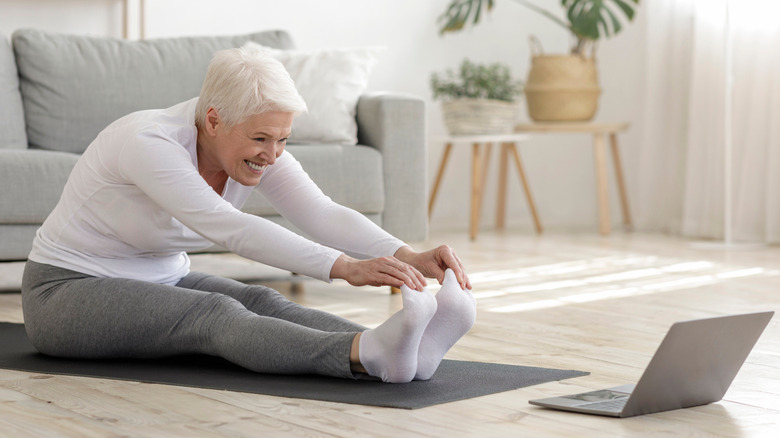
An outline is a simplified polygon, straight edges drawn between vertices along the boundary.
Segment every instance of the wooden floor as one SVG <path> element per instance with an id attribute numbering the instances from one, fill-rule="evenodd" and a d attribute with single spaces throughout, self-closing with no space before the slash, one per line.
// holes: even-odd
<path id="1" fill-rule="evenodd" d="M 735 313 L 780 309 L 780 248 L 771 247 L 748 251 L 703 248 L 688 241 L 662 236 L 618 233 L 606 238 L 593 235 L 531 235 L 526 230 L 499 234 L 483 231 L 476 242 L 467 241 L 465 233 L 437 234 L 418 249 L 446 242 L 456 248 L 469 270 L 479 306 L 476 326 L 451 351 L 448 358 L 584 370 L 591 375 L 412 411 L 283 398 L 249 394 L 86 378 L 55 376 L 0 370 L 0 436 L 84 437 L 125 436 L 341 436 L 506 437 L 531 436 L 716 436 L 737 437 L 776 436 L 780 426 L 780 317 L 775 316 L 721 403 L 627 419 L 614 419 L 548 410 L 528 405 L 528 399 L 602 388 L 636 381 L 670 325 L 675 321 Z M 389 296 L 387 289 L 355 288 L 339 282 L 331 284 L 303 280 L 295 291 L 286 283 L 274 284 L 295 300 L 375 327 L 400 307 L 400 296 Z M 0 321 L 22 322 L 19 293 L 0 293 Z M 200 267 L 228 270 L 235 259 L 209 257 L 195 263 Z M 237 261 L 241 273 L 251 276 L 251 270 Z"/>

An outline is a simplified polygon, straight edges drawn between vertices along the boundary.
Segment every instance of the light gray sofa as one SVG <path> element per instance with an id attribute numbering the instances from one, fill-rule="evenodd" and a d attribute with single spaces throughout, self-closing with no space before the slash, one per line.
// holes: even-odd
<path id="1" fill-rule="evenodd" d="M 57 203 L 66 180 L 79 155 L 103 128 L 115 119 L 137 110 L 167 107 L 198 95 L 209 61 L 216 50 L 240 46 L 249 41 L 281 49 L 293 49 L 293 41 L 285 31 L 271 31 L 233 36 L 172 38 L 134 41 L 97 37 L 55 34 L 29 29 L 15 31 L 10 41 L 0 34 L 0 199 L 0 260 L 25 260 L 30 250 L 34 233 Z M 425 206 L 425 110 L 423 101 L 413 96 L 391 93 L 373 93 L 361 96 L 357 105 L 358 145 L 328 144 L 289 145 L 288 149 L 300 162 L 316 183 L 333 199 L 362 213 L 396 236 L 407 241 L 423 240 L 427 233 Z M 244 210 L 289 226 L 259 195 L 250 199 Z"/>

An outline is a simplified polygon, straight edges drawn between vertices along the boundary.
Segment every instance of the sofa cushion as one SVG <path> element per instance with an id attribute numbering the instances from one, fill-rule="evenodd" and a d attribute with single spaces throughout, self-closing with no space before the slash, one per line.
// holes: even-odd
<path id="1" fill-rule="evenodd" d="M 0 225 L 11 224 L 41 224 L 56 205 L 69 175 L 78 158 L 78 154 L 37 150 L 0 150 L 0 187 L 22 187 L 18 190 L 0 190 Z M 385 204 L 381 155 L 375 148 L 364 146 L 315 145 L 290 145 L 286 148 L 292 153 L 319 187 L 335 201 L 365 214 L 381 213 Z M 260 194 L 253 193 L 242 210 L 256 215 L 273 215 L 278 214 Z"/>
<path id="2" fill-rule="evenodd" d="M 77 154 L 36 150 L 0 150 L 0 187 L 6 188 L 0 192 L 0 224 L 41 224 L 57 204 L 68 176 L 79 157 Z"/>
<path id="3" fill-rule="evenodd" d="M 377 47 L 320 49 L 311 51 L 282 50 L 265 47 L 249 41 L 245 46 L 265 51 L 284 65 L 294 81 L 297 89 L 308 105 L 308 112 L 297 116 L 289 142 L 310 144 L 329 143 L 352 145 L 357 144 L 357 124 L 355 119 L 358 100 L 367 88 L 371 72 L 377 61 L 377 57 L 382 49 Z"/>
<path id="4" fill-rule="evenodd" d="M 0 149 L 22 149 L 27 148 L 27 142 L 23 110 L 16 65 L 12 51 L 7 39 L 4 35 L 0 34 Z"/>
<path id="5" fill-rule="evenodd" d="M 336 202 L 366 214 L 382 212 L 385 205 L 382 157 L 377 149 L 366 146 L 323 145 L 290 145 L 286 148 L 300 163 L 315 183 L 321 188 L 323 192 Z M 250 197 L 242 210 L 249 213 L 266 216 L 276 214 L 270 204 L 260 195 L 255 192 Z"/>
<path id="6" fill-rule="evenodd" d="M 0 242 L 2 242 L 2 247 L 0 247 L 0 261 L 17 261 L 26 260 L 29 253 L 32 247 L 32 243 L 37 230 L 40 228 L 40 224 L 28 225 L 30 224 L 16 225 L 10 225 L 4 224 L 0 229 Z"/>
<path id="7" fill-rule="evenodd" d="M 281 49 L 291 49 L 293 45 L 290 35 L 282 31 L 271 31 L 232 36 L 167 38 L 133 41 L 102 37 L 57 34 L 29 29 L 15 31 L 12 38 L 21 84 L 28 138 L 31 146 L 44 149 L 81 153 L 104 127 L 118 118 L 134 111 L 156 108 L 165 108 L 195 97 L 199 94 L 208 64 L 216 51 L 233 47 L 239 47 L 249 41 Z"/>

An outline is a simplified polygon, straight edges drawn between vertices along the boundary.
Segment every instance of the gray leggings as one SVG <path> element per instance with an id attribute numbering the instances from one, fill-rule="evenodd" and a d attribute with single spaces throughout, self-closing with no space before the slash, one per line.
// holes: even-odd
<path id="1" fill-rule="evenodd" d="M 248 285 L 229 279 L 192 272 L 174 286 L 117 278 L 99 278 L 45 264 L 28 261 L 23 275 L 22 294 L 25 326 L 29 337 L 36 349 L 47 355 L 76 358 L 150 358 L 189 353 L 201 353 L 221 357 L 256 372 L 287 374 L 317 374 L 355 378 L 350 370 L 349 353 L 354 336 L 366 328 L 334 315 L 301 306 L 288 300 L 277 292 L 264 286 Z"/>

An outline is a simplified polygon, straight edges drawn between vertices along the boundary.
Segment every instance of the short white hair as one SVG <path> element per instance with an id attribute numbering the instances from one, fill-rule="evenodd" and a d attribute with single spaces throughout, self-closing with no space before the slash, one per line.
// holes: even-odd
<path id="1" fill-rule="evenodd" d="M 296 88 L 294 82 L 281 62 L 273 58 L 258 44 L 248 44 L 243 47 L 217 51 L 209 65 L 196 108 L 195 119 L 196 126 L 203 126 L 206 121 L 206 114 L 210 108 L 215 108 L 222 122 L 229 130 L 252 116 L 271 111 L 291 112 L 297 115 L 307 110 L 306 104 Z"/>

